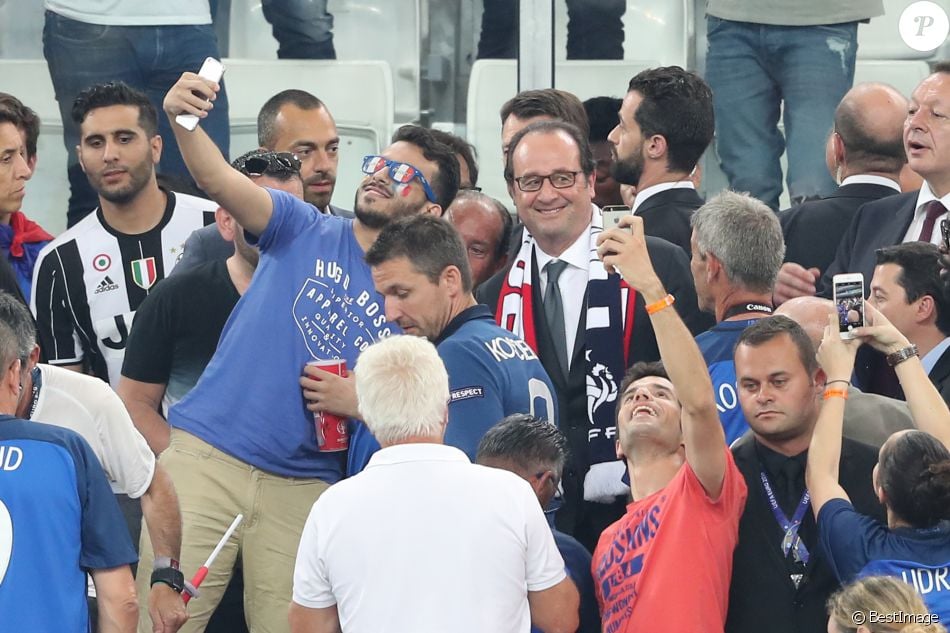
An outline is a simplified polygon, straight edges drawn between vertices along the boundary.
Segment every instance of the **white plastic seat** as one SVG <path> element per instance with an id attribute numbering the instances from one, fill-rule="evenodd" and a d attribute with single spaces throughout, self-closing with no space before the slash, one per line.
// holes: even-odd
<path id="1" fill-rule="evenodd" d="M 858 59 L 856 63 L 854 84 L 869 82 L 879 82 L 891 85 L 908 98 L 918 84 L 930 74 L 929 65 L 924 61 L 900 60 L 874 60 Z"/>
<path id="2" fill-rule="evenodd" d="M 509 200 L 506 184 L 504 180 L 501 156 L 501 131 L 500 108 L 517 93 L 516 64 L 514 60 L 477 60 L 473 66 L 469 84 L 467 107 L 467 138 L 475 147 L 478 153 L 480 167 L 478 184 L 484 192 L 504 202 Z M 592 61 L 559 61 L 555 68 L 555 87 L 574 93 L 582 100 L 598 96 L 622 96 L 626 94 L 629 80 L 640 71 L 656 65 L 652 62 L 628 60 Z"/>
<path id="3" fill-rule="evenodd" d="M 0 1 L 0 58 L 21 59 L 43 59 L 43 51 L 42 34 L 44 22 L 44 2 L 21 2 L 9 0 L 5 2 Z M 0 90 L 6 91 L 2 86 Z"/>
<path id="4" fill-rule="evenodd" d="M 0 90 L 15 96 L 39 115 L 41 122 L 40 134 L 37 151 L 38 161 L 36 169 L 26 188 L 27 194 L 22 208 L 28 216 L 54 235 L 65 229 L 69 187 L 66 175 L 67 154 L 63 141 L 63 126 L 52 83 L 45 60 L 41 59 L 0 59 Z"/>
<path id="5" fill-rule="evenodd" d="M 400 121 L 416 120 L 419 113 L 421 19 L 419 0 L 328 0 L 328 12 L 333 16 L 333 39 L 338 61 L 382 60 L 389 63 L 393 69 L 394 107 Z M 271 26 L 264 19 L 260 0 L 232 0 L 230 18 L 230 58 L 275 60 L 278 45 L 271 33 Z M 359 92 L 359 83 L 349 83 L 352 92 Z"/>
<path id="6" fill-rule="evenodd" d="M 870 19 L 869 23 L 858 24 L 858 49 L 857 54 L 859 61 L 864 59 L 885 60 L 903 60 L 926 59 L 933 57 L 934 53 L 917 51 L 906 45 L 899 34 L 899 23 L 902 12 L 917 0 L 883 0 L 885 15 Z"/>
<path id="7" fill-rule="evenodd" d="M 224 79 L 228 91 L 230 115 L 234 123 L 239 124 L 249 119 L 256 120 L 260 107 L 271 97 L 282 90 L 294 88 L 308 91 L 324 101 L 338 124 L 349 124 L 373 128 L 381 139 L 388 138 L 393 127 L 393 83 L 389 64 L 379 61 L 348 62 L 309 60 L 257 60 L 228 58 L 222 61 L 226 67 Z"/>
<path id="8" fill-rule="evenodd" d="M 369 154 L 377 154 L 380 150 L 380 143 L 376 131 L 368 127 L 337 125 L 340 138 L 339 165 L 332 203 L 336 206 L 351 210 L 356 190 L 363 177 L 361 170 L 362 158 Z M 256 123 L 244 123 L 231 126 L 231 142 L 232 156 L 236 157 L 258 147 Z"/>
<path id="9" fill-rule="evenodd" d="M 693 38 L 694 26 L 692 0 L 628 0 L 625 13 L 622 19 L 624 30 L 624 59 L 649 62 L 649 67 L 676 65 L 686 68 L 689 63 L 690 43 Z M 566 61 L 566 49 L 568 16 L 565 0 L 555 0 L 555 42 L 556 60 Z"/>

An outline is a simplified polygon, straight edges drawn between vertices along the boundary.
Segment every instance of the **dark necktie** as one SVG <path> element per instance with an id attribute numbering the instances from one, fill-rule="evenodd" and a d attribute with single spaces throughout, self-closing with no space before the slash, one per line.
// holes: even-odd
<path id="1" fill-rule="evenodd" d="M 924 223 L 917 241 L 926 242 L 931 242 L 936 219 L 948 211 L 939 200 L 933 200 L 926 205 L 925 212 L 926 214 Z"/>
<path id="2" fill-rule="evenodd" d="M 781 506 L 787 516 L 790 520 L 800 502 L 803 491 L 799 484 L 799 482 L 802 472 L 802 466 L 795 458 L 789 458 L 781 465 L 781 473 L 783 477 L 783 482 Z"/>
<path id="3" fill-rule="evenodd" d="M 558 284 L 559 276 L 568 265 L 565 261 L 552 260 L 544 268 L 547 278 L 543 303 L 546 320 L 559 362 L 565 376 L 567 375 L 569 370 L 566 341 L 566 333 L 564 319 L 562 296 Z"/>

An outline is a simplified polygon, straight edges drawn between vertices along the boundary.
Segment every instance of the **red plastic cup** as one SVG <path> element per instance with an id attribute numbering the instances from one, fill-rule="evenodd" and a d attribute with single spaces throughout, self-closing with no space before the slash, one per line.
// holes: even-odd
<path id="1" fill-rule="evenodd" d="M 314 412 L 314 420 L 318 446 L 321 452 L 335 452 L 347 450 L 348 446 L 348 432 L 346 419 L 329 412 Z M 345 359 L 335 359 L 333 360 L 319 360 L 309 361 L 307 365 L 338 376 L 347 376 Z"/>

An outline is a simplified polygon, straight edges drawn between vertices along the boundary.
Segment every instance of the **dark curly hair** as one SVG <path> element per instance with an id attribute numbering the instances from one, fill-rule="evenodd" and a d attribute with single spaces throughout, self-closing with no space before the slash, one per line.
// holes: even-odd
<path id="1" fill-rule="evenodd" d="M 925 528 L 934 526 L 942 520 L 950 518 L 950 451 L 933 436 L 923 431 L 911 430 L 889 441 L 881 452 L 878 470 L 878 482 L 885 492 L 888 506 L 892 512 L 915 528 Z"/>

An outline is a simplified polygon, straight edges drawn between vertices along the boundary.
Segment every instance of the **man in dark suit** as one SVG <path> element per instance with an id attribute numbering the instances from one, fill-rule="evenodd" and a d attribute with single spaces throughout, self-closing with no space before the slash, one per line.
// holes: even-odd
<path id="1" fill-rule="evenodd" d="M 690 255 L 690 216 L 703 202 L 689 177 L 697 162 L 713 138 L 714 122 L 711 90 L 705 81 L 694 73 L 673 66 L 645 70 L 632 78 L 619 112 L 620 121 L 607 138 L 616 146 L 617 159 L 612 168 L 615 179 L 621 183 L 636 186 L 637 195 L 632 209 L 634 214 L 643 217 L 646 234 L 665 239 L 681 247 Z"/>
<path id="2" fill-rule="evenodd" d="M 836 109 L 834 127 L 826 148 L 826 163 L 833 177 L 841 184 L 835 192 L 824 198 L 804 202 L 783 212 L 779 215 L 786 244 L 786 264 L 783 268 L 783 277 L 799 278 L 813 285 L 833 260 L 839 244 L 859 207 L 864 203 L 900 193 L 899 174 L 906 161 L 902 136 L 903 123 L 907 113 L 907 100 L 892 87 L 882 84 L 865 83 L 854 87 L 845 96 Z M 786 290 L 781 281 L 776 289 L 776 299 L 780 302 L 797 295 Z"/>
<path id="3" fill-rule="evenodd" d="M 623 515 L 625 487 L 621 480 L 624 470 L 615 453 L 613 413 L 618 385 L 627 366 L 637 361 L 659 360 L 659 349 L 641 296 L 620 284 L 618 276 L 606 272 L 596 256 L 593 240 L 600 231 L 602 219 L 591 201 L 594 190 L 594 165 L 586 135 L 570 124 L 558 120 L 531 123 L 512 138 L 505 176 L 525 231 L 519 249 L 509 265 L 478 288 L 477 298 L 494 310 L 501 326 L 523 335 L 536 352 L 554 384 L 559 406 L 559 423 L 571 446 L 571 461 L 564 470 L 565 506 L 558 512 L 557 525 L 592 550 L 602 529 Z M 704 320 L 699 311 L 687 259 L 682 251 L 664 240 L 647 237 L 647 249 L 663 285 L 676 298 L 675 307 L 695 334 Z"/>
<path id="4" fill-rule="evenodd" d="M 879 249 L 876 253 L 877 263 L 870 285 L 869 301 L 917 348 L 921 361 L 931 380 L 946 401 L 950 402 L 950 320 L 950 299 L 941 276 L 940 254 L 937 247 L 928 243 L 913 242 Z"/>
<path id="5" fill-rule="evenodd" d="M 876 263 L 875 252 L 879 248 L 910 241 L 922 241 L 940 244 L 940 221 L 947 218 L 947 209 L 950 205 L 950 123 L 945 113 L 950 112 L 950 62 L 940 62 L 935 67 L 935 71 L 914 90 L 904 124 L 903 141 L 910 168 L 924 179 L 920 190 L 867 203 L 860 207 L 839 245 L 835 258 L 825 271 L 817 288 L 820 295 L 831 297 L 833 274 L 863 272 L 866 281 L 871 278 Z M 785 298 L 815 293 L 814 277 L 790 282 L 789 276 L 780 275 L 780 282 L 795 288 Z"/>
<path id="6" fill-rule="evenodd" d="M 335 187 L 340 141 L 334 119 L 325 104 L 315 96 L 302 90 L 288 89 L 274 95 L 262 106 L 257 119 L 258 141 L 261 148 L 276 152 L 294 153 L 300 160 L 300 173 L 304 183 L 304 199 L 322 213 L 349 218 L 353 218 L 353 212 L 329 204 Z M 185 244 L 184 254 L 176 269 L 180 273 L 206 261 L 225 260 L 233 254 L 233 245 L 222 238 L 214 224 L 194 232 Z"/>
<path id="7" fill-rule="evenodd" d="M 739 528 L 739 543 L 735 552 L 726 629 L 728 633 L 759 633 L 767 621 L 769 633 L 810 633 L 826 629 L 825 602 L 838 584 L 819 547 L 817 529 L 805 491 L 804 475 L 808 449 L 825 385 L 825 374 L 818 366 L 812 342 L 800 326 L 782 315 L 759 320 L 744 331 L 736 347 L 735 360 L 741 406 L 753 432 L 733 447 L 734 458 L 750 490 Z M 872 448 L 845 438 L 843 446 L 839 480 L 860 512 L 884 519 L 873 490 L 871 474 L 878 455 Z"/>

